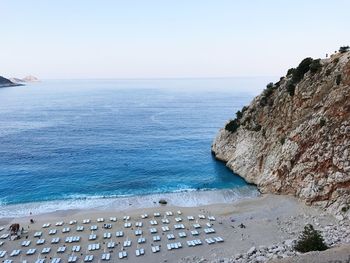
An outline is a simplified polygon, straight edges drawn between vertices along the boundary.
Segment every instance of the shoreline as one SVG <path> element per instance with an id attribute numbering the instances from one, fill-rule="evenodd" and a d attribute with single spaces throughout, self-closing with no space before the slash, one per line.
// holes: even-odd
<path id="1" fill-rule="evenodd" d="M 285 196 L 269 194 L 263 194 L 257 197 L 240 200 L 233 203 L 226 203 L 187 207 L 157 204 L 156 206 L 145 208 L 116 209 L 110 207 L 106 209 L 82 209 L 62 210 L 54 212 L 11 219 L 0 219 L 0 226 L 6 223 L 5 228 L 11 223 L 18 223 L 26 229 L 31 237 L 35 231 L 49 231 L 42 228 L 43 223 L 52 223 L 50 228 L 60 228 L 55 226 L 55 222 L 61 221 L 65 222 L 64 227 L 71 227 L 72 231 L 69 235 L 76 235 L 81 233 L 74 230 L 86 218 L 91 219 L 91 225 L 97 224 L 97 218 L 105 218 L 107 224 L 110 217 L 117 217 L 117 221 L 110 231 L 114 235 L 118 229 L 123 229 L 123 216 L 130 216 L 130 222 L 141 221 L 140 215 L 146 213 L 151 216 L 144 221 L 144 226 L 140 228 L 144 231 L 144 237 L 151 241 L 152 237 L 148 231 L 150 219 L 156 219 L 159 223 L 167 211 L 172 211 L 175 215 L 167 218 L 172 222 L 167 226 L 171 228 L 175 222 L 171 221 L 176 217 L 176 211 L 181 210 L 183 221 L 188 231 L 193 224 L 185 219 L 189 215 L 195 215 L 203 214 L 207 217 L 211 215 L 216 217 L 216 221 L 212 223 L 216 231 L 215 235 L 223 237 L 224 242 L 212 245 L 205 244 L 191 248 L 186 245 L 185 240 L 177 237 L 175 241 L 182 241 L 183 249 L 167 251 L 166 246 L 168 241 L 164 235 L 161 242 L 162 248 L 160 253 L 152 254 L 150 250 L 154 242 L 148 241 L 143 245 L 147 253 L 141 258 L 135 257 L 135 250 L 138 246 L 133 231 L 137 228 L 124 229 L 127 239 L 131 239 L 134 245 L 130 248 L 126 248 L 129 254 L 127 262 L 197 262 L 201 259 L 206 259 L 210 262 L 216 262 L 220 259 L 232 259 L 238 256 L 243 260 L 231 261 L 226 262 L 246 262 L 244 256 L 248 260 L 247 251 L 253 248 L 257 250 L 270 247 L 274 249 L 287 241 L 291 243 L 297 237 L 307 223 L 312 223 L 316 228 L 321 230 L 331 226 L 337 226 L 338 222 L 335 217 L 316 208 L 307 206 L 291 196 Z M 83 254 L 89 253 L 94 255 L 98 259 L 103 251 L 88 252 L 86 248 L 93 241 L 88 241 L 87 236 L 92 231 L 86 230 L 80 242 Z M 109 240 L 103 239 L 103 232 L 109 232 L 107 228 L 103 230 L 101 223 L 96 233 L 98 237 L 97 241 L 104 246 Z M 6 241 L 1 250 L 12 251 L 21 241 Z M 295 252 L 289 250 L 283 251 L 276 251 L 275 258 L 281 258 L 287 255 L 296 256 Z M 120 248 L 111 250 L 114 261 L 120 249 Z M 198 237 L 204 242 L 207 235 L 201 233 Z M 77 220 L 77 225 L 68 225 L 69 220 Z M 57 236 L 64 240 L 66 234 L 58 232 Z M 160 230 L 159 235 L 169 234 L 161 232 L 160 227 L 164 225 L 160 222 L 157 226 Z M 159 212 L 162 216 L 158 218 L 153 217 L 154 212 Z M 49 244 L 55 252 L 58 245 Z M 44 234 L 44 238 L 50 240 L 52 237 Z M 118 238 L 113 236 L 111 240 L 118 242 Z M 31 218 L 36 222 L 33 224 L 28 223 Z M 203 225 L 209 220 L 199 221 Z M 53 253 L 48 256 L 58 256 Z M 241 229 L 240 224 L 246 226 Z M 344 241 L 340 240 L 333 245 Z M 23 248 L 23 254 L 27 248 Z M 90 224 L 84 227 L 89 228 Z M 32 238 L 34 243 L 37 240 Z M 41 250 L 42 246 L 37 248 Z M 334 241 L 325 239 L 330 242 Z"/>

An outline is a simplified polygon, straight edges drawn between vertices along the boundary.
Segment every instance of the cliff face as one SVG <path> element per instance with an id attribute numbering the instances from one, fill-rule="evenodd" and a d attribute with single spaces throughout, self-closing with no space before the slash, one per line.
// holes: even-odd
<path id="1" fill-rule="evenodd" d="M 5 77 L 0 76 L 0 89 L 1 87 L 5 87 L 18 86 L 22 84 L 18 84 L 13 82 L 8 79 L 4 78 Z"/>
<path id="2" fill-rule="evenodd" d="M 250 105 L 237 114 L 236 120 L 229 122 L 219 133 L 212 144 L 212 150 L 217 159 L 226 162 L 228 167 L 243 177 L 246 181 L 256 184 L 262 192 L 268 192 L 294 195 L 310 204 L 318 205 L 346 217 L 350 215 L 350 52 L 336 54 L 328 59 L 302 62 L 296 70 L 292 70 L 277 83 L 268 85 L 267 89 L 252 101 Z"/>

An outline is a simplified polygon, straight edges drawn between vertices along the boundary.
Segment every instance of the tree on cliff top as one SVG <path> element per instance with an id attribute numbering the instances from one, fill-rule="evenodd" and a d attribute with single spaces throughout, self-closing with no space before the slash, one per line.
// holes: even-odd
<path id="1" fill-rule="evenodd" d="M 342 46 L 339 48 L 339 52 L 342 53 L 344 53 L 350 50 L 350 47 L 348 46 Z"/>
<path id="2" fill-rule="evenodd" d="M 328 248 L 326 244 L 325 245 L 324 240 L 319 231 L 315 230 L 311 224 L 309 224 L 304 227 L 304 230 L 298 240 L 295 246 L 295 250 L 304 253 L 311 251 L 322 251 L 327 249 Z"/>

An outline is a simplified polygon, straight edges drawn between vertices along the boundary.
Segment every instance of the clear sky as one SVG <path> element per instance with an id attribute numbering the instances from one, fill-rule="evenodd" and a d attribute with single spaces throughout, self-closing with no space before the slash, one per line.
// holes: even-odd
<path id="1" fill-rule="evenodd" d="M 43 79 L 52 78 L 153 78 L 176 77 L 219 77 L 242 76 L 277 76 L 284 75 L 287 69 L 295 65 L 306 56 L 321 57 L 338 49 L 340 45 L 350 45 L 350 0 L 157 0 L 126 0 L 122 1 L 61 0 L 52 1 L 46 0 L 0 0 L 0 75 L 8 77 L 20 77 L 31 74 Z"/>

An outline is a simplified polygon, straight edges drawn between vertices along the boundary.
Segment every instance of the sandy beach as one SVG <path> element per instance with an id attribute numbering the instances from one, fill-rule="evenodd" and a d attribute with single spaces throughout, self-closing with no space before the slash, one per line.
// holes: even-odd
<path id="1" fill-rule="evenodd" d="M 30 262 L 35 262 L 38 258 L 45 259 L 48 263 L 53 258 L 61 258 L 61 262 L 67 262 L 69 256 L 73 255 L 77 256 L 77 262 L 83 262 L 86 255 L 94 255 L 93 262 L 101 262 L 101 254 L 110 253 L 110 262 L 188 262 L 197 261 L 202 258 L 213 261 L 223 258 L 229 258 L 240 253 L 244 253 L 251 248 L 278 244 L 286 240 L 295 239 L 306 223 L 313 223 L 315 227 L 320 229 L 327 225 L 334 225 L 338 221 L 332 216 L 321 212 L 316 208 L 306 206 L 290 196 L 264 195 L 256 198 L 243 200 L 230 204 L 221 204 L 193 207 L 177 207 L 167 205 L 156 207 L 137 209 L 126 209 L 122 211 L 106 210 L 64 210 L 46 214 L 10 219 L 1 219 L 0 226 L 5 228 L 0 232 L 0 236 L 7 233 L 9 225 L 13 223 L 19 223 L 25 230 L 20 239 L 13 241 L 4 238 L 0 251 L 8 251 L 1 260 L 8 258 L 16 262 L 21 262 L 26 259 Z M 119 259 L 118 254 L 122 249 L 124 240 L 131 240 L 131 246 L 123 248 L 128 254 L 127 258 Z M 206 238 L 222 237 L 224 241 L 209 245 L 205 240 Z M 146 243 L 138 244 L 138 238 L 135 234 L 135 230 L 142 230 L 142 237 L 146 238 Z M 167 250 L 167 243 L 181 242 L 182 248 Z M 188 246 L 186 241 L 200 239 L 203 244 L 192 247 Z M 45 243 L 41 245 L 35 244 L 39 237 L 34 237 L 35 232 L 42 232 L 40 239 L 45 239 Z M 66 237 L 80 236 L 79 242 L 70 243 L 66 242 Z M 94 251 L 88 251 L 88 245 L 100 243 L 100 248 Z M 139 248 L 144 248 L 146 254 L 137 257 L 134 251 Z M 26 256 L 26 251 L 31 248 L 36 248 L 36 253 L 31 256 Z M 156 245 L 160 246 L 160 252 L 152 253 L 151 248 Z M 11 252 L 16 249 L 22 250 L 19 255 L 11 257 Z M 31 244 L 27 248 L 21 245 L 24 240 L 31 240 Z M 61 238 L 58 244 L 51 244 L 51 239 L 57 237 Z M 41 254 L 42 248 L 51 247 L 50 253 Z M 215 229 L 215 233 L 207 234 L 203 232 L 207 228 Z M 154 242 L 151 237 L 159 234 L 162 240 Z M 174 225 L 183 223 L 184 229 L 175 230 Z M 57 253 L 57 249 L 62 246 L 66 247 L 65 253 Z M 72 252 L 72 247 L 78 245 L 82 248 L 78 252 Z M 116 237 L 116 231 L 123 231 L 124 237 Z M 115 242 L 115 248 L 107 248 L 108 242 Z M 96 234 L 96 240 L 89 240 L 89 234 Z M 168 240 L 167 234 L 174 234 L 175 240 Z M 199 235 L 194 237 L 191 233 L 192 230 L 198 230 Z M 178 236 L 178 232 L 185 232 L 187 236 L 182 238 Z M 157 233 L 151 234 L 149 228 L 157 228 Z M 123 224 L 127 221 L 131 223 L 131 227 L 126 228 Z M 104 224 L 111 224 L 111 229 L 103 229 Z M 84 226 L 84 231 L 76 231 L 78 226 Z M 49 235 L 50 229 L 56 229 L 57 233 Z M 111 238 L 104 238 L 104 233 L 111 233 Z M 134 226 L 136 222 L 143 222 L 141 227 Z M 111 217 L 117 217 L 117 222 L 109 221 Z M 169 231 L 161 230 L 163 226 L 169 226 Z M 97 230 L 91 231 L 90 226 L 97 226 Z M 83 224 L 83 219 L 90 219 L 89 223 Z M 63 226 L 56 226 L 56 222 L 63 222 Z M 157 225 L 151 225 L 152 220 L 157 220 Z M 216 217 L 214 222 L 209 220 L 210 216 Z M 69 228 L 69 232 L 63 233 L 63 228 Z M 140 218 L 143 214 L 148 214 L 148 218 Z M 103 218 L 104 222 L 97 222 L 97 218 Z M 187 216 L 193 216 L 195 220 L 189 220 Z M 201 227 L 196 229 L 194 225 L 198 223 Z M 129 216 L 129 220 L 123 220 L 124 216 Z M 182 222 L 177 222 L 175 218 L 181 218 Z M 50 224 L 47 228 L 43 228 L 43 224 Z M 168 223 L 162 222 L 162 219 L 168 219 Z M 29 223 L 32 217 L 35 223 Z M 166 212 L 173 213 L 167 216 Z M 160 216 L 153 215 L 158 212 Z M 198 216 L 204 215 L 205 219 Z"/>

